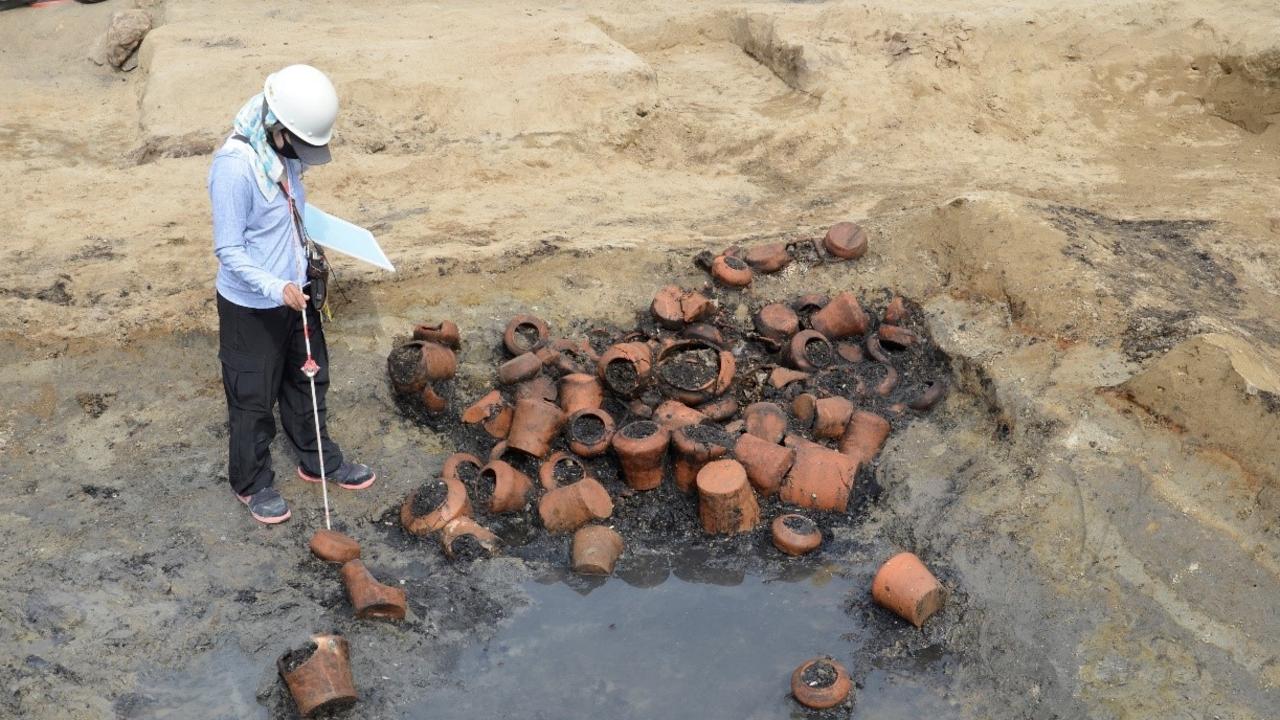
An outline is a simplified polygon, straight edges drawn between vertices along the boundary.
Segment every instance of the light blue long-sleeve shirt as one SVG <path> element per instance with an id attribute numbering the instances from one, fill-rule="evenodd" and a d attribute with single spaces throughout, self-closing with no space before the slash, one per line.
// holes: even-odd
<path id="1" fill-rule="evenodd" d="M 284 305 L 283 293 L 286 283 L 294 282 L 300 289 L 305 285 L 305 255 L 297 237 L 286 197 L 281 192 L 269 203 L 258 188 L 246 145 L 231 138 L 215 153 L 208 177 L 208 186 L 212 209 L 214 252 L 220 262 L 215 287 L 223 297 L 238 305 L 251 308 L 270 308 Z M 304 212 L 305 192 L 301 180 L 301 162 L 286 158 L 285 168 L 299 213 Z"/>

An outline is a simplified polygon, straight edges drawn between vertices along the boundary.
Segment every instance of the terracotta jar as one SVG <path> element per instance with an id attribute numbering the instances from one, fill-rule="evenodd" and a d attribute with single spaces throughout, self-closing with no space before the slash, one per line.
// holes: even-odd
<path id="1" fill-rule="evenodd" d="M 795 460 L 778 493 L 782 501 L 799 507 L 825 511 L 845 512 L 853 484 L 857 463 L 840 453 L 813 443 L 803 442 L 795 444 L 796 455 Z"/>
<path id="2" fill-rule="evenodd" d="M 930 409 L 940 401 L 946 395 L 948 387 L 946 381 L 942 380 L 938 380 L 929 382 L 919 396 L 908 402 L 907 405 L 912 409 L 918 411 L 926 411 Z"/>
<path id="3" fill-rule="evenodd" d="M 687 324 L 696 322 L 710 315 L 715 309 L 714 303 L 703 295 L 693 291 L 686 291 L 676 285 L 669 285 L 659 290 L 651 304 L 651 312 L 661 327 L 676 330 Z"/>
<path id="4" fill-rule="evenodd" d="M 511 355 L 516 356 L 535 350 L 546 342 L 549 336 L 548 328 L 545 322 L 539 318 L 528 314 L 521 314 L 512 318 L 504 330 L 503 339 L 505 348 Z"/>
<path id="5" fill-rule="evenodd" d="M 456 478 L 445 478 L 439 481 L 446 485 L 446 496 L 444 501 L 434 509 L 424 515 L 415 515 L 414 506 L 418 491 L 411 492 L 402 503 L 400 515 L 401 523 L 405 530 L 412 534 L 422 536 L 439 530 L 450 521 L 460 516 L 468 516 L 473 512 L 465 486 Z"/>
<path id="6" fill-rule="evenodd" d="M 872 592 L 875 601 L 919 628 L 944 605 L 945 598 L 941 584 L 917 556 L 909 552 L 902 552 L 892 557 L 882 565 L 873 579 Z"/>
<path id="7" fill-rule="evenodd" d="M 445 479 L 453 479 L 462 481 L 465 486 L 468 477 L 476 477 L 485 463 L 477 456 L 469 453 L 457 452 L 448 456 L 442 464 L 441 477 Z"/>
<path id="8" fill-rule="evenodd" d="M 751 283 L 753 273 L 749 265 L 743 260 L 734 256 L 720 255 L 712 260 L 711 271 L 713 278 L 724 285 L 732 287 L 745 287 Z"/>
<path id="9" fill-rule="evenodd" d="M 838 355 L 848 363 L 856 364 L 862 362 L 864 358 L 863 352 L 860 346 L 849 342 L 841 342 L 836 344 L 836 351 Z"/>
<path id="10" fill-rule="evenodd" d="M 664 395 L 688 404 L 698 404 L 724 393 L 731 386 L 736 370 L 736 361 L 731 353 L 699 340 L 683 340 L 667 344 L 658 353 L 654 364 L 659 386 Z M 696 362 L 689 361 L 704 358 L 709 352 L 715 356 L 716 368 L 698 366 Z"/>
<path id="11" fill-rule="evenodd" d="M 436 324 L 424 323 L 415 326 L 413 332 L 413 339 L 433 342 L 455 350 L 460 348 L 460 331 L 457 325 L 451 321 L 446 320 Z"/>
<path id="12" fill-rule="evenodd" d="M 426 368 L 422 361 L 421 349 L 426 341 L 411 341 L 392 350 L 387 359 L 388 375 L 395 391 L 403 395 L 419 394 L 428 382 Z"/>
<path id="13" fill-rule="evenodd" d="M 847 671 L 840 663 L 829 657 L 818 657 L 806 661 L 793 672 L 791 679 L 792 694 L 800 704 L 813 709 L 828 709 L 839 705 L 845 701 L 853 690 L 853 683 Z"/>
<path id="14" fill-rule="evenodd" d="M 683 492 L 688 493 L 692 491 L 699 470 L 709 462 L 724 457 L 733 441 L 723 430 L 711 425 L 688 425 L 672 432 L 672 444 L 675 459 L 673 473 L 676 486 Z"/>
<path id="15" fill-rule="evenodd" d="M 918 336 L 910 330 L 894 325 L 880 325 L 877 332 L 881 345 L 889 349 L 903 349 L 917 344 L 919 340 Z"/>
<path id="16" fill-rule="evenodd" d="M 823 242 L 824 247 L 829 253 L 837 258 L 847 260 L 860 258 L 866 253 L 868 245 L 867 234 L 863 228 L 853 222 L 841 222 L 832 226 L 825 235 Z"/>
<path id="17" fill-rule="evenodd" d="M 360 557 L 361 551 L 359 543 L 345 534 L 327 529 L 321 529 L 314 533 L 309 543 L 309 548 L 315 557 L 328 562 L 343 563 Z"/>
<path id="18" fill-rule="evenodd" d="M 597 525 L 590 525 L 578 529 L 574 535 L 571 548 L 573 571 L 582 574 L 605 575 L 612 574 L 617 561 L 622 552 L 624 545 L 622 537 L 614 530 L 608 527 Z"/>
<path id="19" fill-rule="evenodd" d="M 307 649 L 300 651 L 291 651 L 278 659 L 277 668 L 295 703 L 300 716 L 307 717 L 322 711 L 335 711 L 348 707 L 356 702 L 358 698 L 350 668 L 348 641 L 338 634 L 321 634 L 312 636 Z M 298 663 L 293 659 L 300 653 L 310 653 L 302 662 Z"/>
<path id="20" fill-rule="evenodd" d="M 547 491 L 539 500 L 538 511 L 544 527 L 551 533 L 570 532 L 593 520 L 604 520 L 612 514 L 613 503 L 606 489 L 589 474 L 581 462 L 566 453 L 559 452 L 552 455 L 541 467 L 539 475 L 540 482 Z M 556 480 L 557 467 L 567 464 L 572 467 L 575 475 L 581 479 L 562 485 Z"/>
<path id="21" fill-rule="evenodd" d="M 403 620 L 406 612 L 406 597 L 403 589 L 379 583 L 371 574 L 360 559 L 355 559 L 343 564 L 341 574 L 357 618 L 369 619 Z"/>
<path id="22" fill-rule="evenodd" d="M 420 397 L 424 408 L 429 414 L 439 414 L 444 412 L 448 407 L 448 402 L 446 398 L 439 393 L 435 387 L 429 384 L 422 389 Z"/>
<path id="23" fill-rule="evenodd" d="M 805 393 L 798 396 L 793 403 L 793 411 L 798 419 L 810 428 L 816 438 L 835 439 L 842 437 L 855 408 L 852 402 L 843 397 L 818 398 L 810 393 Z"/>
<path id="24" fill-rule="evenodd" d="M 558 387 L 556 382 L 546 375 L 539 373 L 515 386 L 515 399 L 518 401 L 522 399 L 540 399 L 555 404 L 558 400 Z"/>
<path id="25" fill-rule="evenodd" d="M 681 332 L 681 336 L 688 339 L 701 341 L 722 350 L 726 349 L 726 343 L 722 334 L 717 328 L 712 325 L 705 323 L 697 323 L 686 326 Z"/>
<path id="26" fill-rule="evenodd" d="M 899 381 L 899 374 L 895 367 L 891 365 L 886 365 L 886 372 L 885 376 L 876 386 L 874 390 L 876 394 L 881 397 L 888 397 L 896 387 Z"/>
<path id="27" fill-rule="evenodd" d="M 598 358 L 597 354 L 588 342 L 584 340 L 559 339 L 552 342 L 551 347 L 555 352 L 553 364 L 557 370 L 564 374 L 585 373 L 589 374 L 594 372 Z"/>
<path id="28" fill-rule="evenodd" d="M 559 385 L 559 404 L 566 414 L 571 415 L 581 410 L 599 408 L 604 400 L 603 387 L 598 379 L 594 375 L 582 373 L 573 373 L 561 377 Z"/>
<path id="29" fill-rule="evenodd" d="M 820 310 L 828 304 L 829 299 L 826 295 L 819 293 L 812 293 L 798 296 L 790 302 L 791 307 L 801 316 L 805 318 Z"/>
<path id="30" fill-rule="evenodd" d="M 537 398 L 526 398 L 517 401 L 507 441 L 509 448 L 522 451 L 533 457 L 543 458 L 550 449 L 550 443 L 559 432 L 565 420 L 565 415 L 558 406 L 546 400 Z"/>
<path id="31" fill-rule="evenodd" d="M 839 444 L 840 452 L 860 465 L 867 465 L 875 459 L 889 434 L 891 429 L 890 422 L 878 414 L 866 411 L 857 411 L 853 415 Z"/>
<path id="32" fill-rule="evenodd" d="M 605 386 L 621 397 L 632 398 L 640 394 L 648 384 L 652 363 L 652 349 L 644 342 L 627 342 L 612 345 L 600 358 L 597 368 L 598 374 Z"/>
<path id="33" fill-rule="evenodd" d="M 811 552 L 820 546 L 822 539 L 822 534 L 816 524 L 810 519 L 801 515 L 791 513 L 778 516 L 771 524 L 771 532 L 773 543 L 779 550 L 788 555 L 799 556 Z"/>
<path id="34" fill-rule="evenodd" d="M 752 486 L 763 496 L 768 497 L 778 492 L 784 478 L 794 462 L 795 454 L 793 450 L 748 433 L 738 436 L 734 450 L 734 456 L 742 465 Z"/>
<path id="35" fill-rule="evenodd" d="M 601 408 L 587 408 L 574 413 L 569 419 L 566 425 L 566 433 L 570 450 L 579 457 L 593 458 L 604 454 L 608 450 L 615 428 L 613 418 Z"/>
<path id="36" fill-rule="evenodd" d="M 513 414 L 513 410 L 499 391 L 493 390 L 464 410 L 460 418 L 463 423 L 470 424 L 480 424 L 488 434 L 497 439 L 504 439 L 509 431 Z"/>
<path id="37" fill-rule="evenodd" d="M 489 512 L 499 514 L 519 511 L 525 507 L 527 501 L 533 490 L 533 482 L 529 477 L 505 461 L 499 460 L 492 460 L 481 469 L 479 478 L 491 488 Z"/>
<path id="38" fill-rule="evenodd" d="M 769 384 L 776 389 L 780 390 L 795 382 L 802 382 L 806 380 L 810 377 L 810 373 L 783 367 L 776 367 L 771 372 L 769 378 Z"/>
<path id="39" fill-rule="evenodd" d="M 684 426 L 698 424 L 707 419 L 702 413 L 676 400 L 667 400 L 660 404 L 653 412 L 653 420 L 672 432 Z"/>
<path id="40" fill-rule="evenodd" d="M 843 292 L 836 296 L 823 308 L 810 316 L 810 326 L 828 338 L 834 340 L 862 334 L 867 331 L 869 320 L 867 313 L 863 310 L 856 296 L 850 292 Z"/>
<path id="41" fill-rule="evenodd" d="M 626 425 L 613 435 L 612 446 L 619 459 L 624 478 L 628 486 L 636 490 L 650 490 L 659 487 L 663 478 L 664 460 L 670 439 L 670 431 L 657 423 L 650 421 L 638 421 Z"/>
<path id="42" fill-rule="evenodd" d="M 733 417 L 738 413 L 739 405 L 737 399 L 731 394 L 727 393 L 716 398 L 712 399 L 697 406 L 696 410 L 710 420 L 717 422 L 723 422 Z"/>
<path id="43" fill-rule="evenodd" d="M 451 521 L 443 530 L 441 534 L 442 547 L 447 557 L 453 560 L 462 559 L 461 543 L 467 540 L 474 543 L 482 554 L 488 557 L 496 556 L 500 549 L 500 541 L 496 535 L 470 518 L 462 517 Z"/>
<path id="44" fill-rule="evenodd" d="M 498 376 L 501 383 L 508 385 L 515 384 L 532 378 L 540 372 L 543 366 L 543 361 L 535 352 L 528 352 L 517 356 L 501 364 L 498 369 Z"/>
<path id="45" fill-rule="evenodd" d="M 785 411 L 776 403 L 768 402 L 757 402 L 747 406 L 743 413 L 746 432 L 774 444 L 781 442 L 786 433 L 788 425 L 788 417 Z"/>
<path id="46" fill-rule="evenodd" d="M 754 325 L 757 332 L 762 336 L 778 342 L 783 342 L 799 331 L 799 318 L 795 311 L 785 304 L 781 303 L 772 303 L 761 307 L 754 317 Z"/>
<path id="47" fill-rule="evenodd" d="M 759 506 L 743 466 L 734 459 L 710 461 L 699 470 L 696 481 L 699 497 L 699 516 L 705 532 L 712 534 L 735 534 L 751 531 L 760 521 Z"/>
<path id="48" fill-rule="evenodd" d="M 784 243 L 759 244 L 748 248 L 738 255 L 756 271 L 767 274 L 777 272 L 785 268 L 792 260 L 792 255 Z"/>
<path id="49" fill-rule="evenodd" d="M 811 372 L 831 365 L 835 360 L 834 349 L 826 336 L 816 330 L 805 330 L 794 335 L 787 344 L 786 355 L 788 362 L 799 371 Z"/>
<path id="50" fill-rule="evenodd" d="M 886 307 L 883 314 L 883 323 L 893 325 L 900 325 L 906 318 L 908 313 L 905 304 L 904 299 L 900 296 L 895 296 Z"/>

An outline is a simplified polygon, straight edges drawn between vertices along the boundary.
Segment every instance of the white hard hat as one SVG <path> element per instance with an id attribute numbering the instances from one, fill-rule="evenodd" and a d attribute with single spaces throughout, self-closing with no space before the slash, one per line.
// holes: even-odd
<path id="1" fill-rule="evenodd" d="M 326 146 L 330 140 L 338 111 L 338 97 L 333 85 L 323 72 L 309 65 L 295 64 L 284 68 L 268 76 L 264 85 L 264 95 L 269 108 L 278 120 L 298 139 L 311 146 Z"/>

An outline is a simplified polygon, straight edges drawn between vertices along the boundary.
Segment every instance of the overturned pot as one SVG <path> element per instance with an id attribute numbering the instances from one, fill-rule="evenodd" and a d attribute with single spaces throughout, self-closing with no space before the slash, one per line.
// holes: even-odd
<path id="1" fill-rule="evenodd" d="M 598 378 L 593 375 L 584 373 L 572 373 L 562 376 L 559 382 L 559 402 L 561 407 L 566 414 L 571 415 L 581 410 L 597 408 L 601 407 L 604 398 L 603 388 Z"/>
<path id="2" fill-rule="evenodd" d="M 784 303 L 772 303 L 762 306 L 754 317 L 753 321 L 755 329 L 761 336 L 780 343 L 785 341 L 800 330 L 799 317 L 793 309 Z"/>
<path id="3" fill-rule="evenodd" d="M 673 472 L 676 487 L 687 494 L 692 491 L 699 471 L 708 463 L 725 456 L 734 443 L 734 439 L 720 428 L 709 424 L 683 426 L 672 433 L 672 445 L 675 457 Z"/>
<path id="4" fill-rule="evenodd" d="M 830 254 L 842 260 L 860 259 L 866 252 L 868 247 L 867 234 L 863 228 L 854 222 L 838 222 L 830 228 L 824 237 L 823 246 Z"/>
<path id="5" fill-rule="evenodd" d="M 355 559 L 343 564 L 341 574 L 357 618 L 373 619 L 401 620 L 406 616 L 406 596 L 402 589 L 383 584 L 376 580 L 360 559 Z"/>
<path id="6" fill-rule="evenodd" d="M 778 493 L 783 480 L 794 462 L 795 456 L 794 450 L 761 438 L 748 432 L 738 436 L 734 450 L 734 458 L 740 462 L 746 471 L 749 482 L 762 496 L 768 497 Z"/>
<path id="7" fill-rule="evenodd" d="M 651 304 L 651 312 L 658 324 L 667 329 L 677 330 L 687 324 L 698 322 L 715 311 L 715 303 L 697 291 L 687 291 L 673 284 L 662 288 L 655 296 Z"/>
<path id="8" fill-rule="evenodd" d="M 867 465 L 875 459 L 891 431 L 891 426 L 888 420 L 875 413 L 860 410 L 854 413 L 839 444 L 840 452 L 861 465 Z"/>
<path id="9" fill-rule="evenodd" d="M 842 454 L 811 442 L 798 442 L 795 447 L 796 453 L 795 460 L 778 493 L 782 501 L 799 507 L 825 511 L 845 512 L 858 463 Z"/>
<path id="10" fill-rule="evenodd" d="M 942 586 L 915 553 L 903 552 L 893 556 L 883 564 L 874 577 L 872 587 L 873 599 L 882 606 L 892 611 L 915 626 L 920 627 L 943 606 L 945 598 Z"/>
<path id="11" fill-rule="evenodd" d="M 566 432 L 569 448 L 573 453 L 581 457 L 592 458 L 602 455 L 608 450 L 615 428 L 613 418 L 601 408 L 587 408 L 574 413 L 569 419 L 566 425 Z"/>
<path id="12" fill-rule="evenodd" d="M 750 434 L 774 444 L 781 442 L 786 433 L 788 425 L 788 417 L 782 407 L 772 402 L 756 402 L 746 407 L 743 413 L 745 431 Z"/>
<path id="13" fill-rule="evenodd" d="M 588 473 L 586 467 L 576 458 L 566 453 L 557 452 L 545 461 L 539 471 L 539 481 L 547 491 L 539 500 L 538 511 L 544 527 L 551 533 L 570 532 L 593 520 L 604 520 L 612 514 L 613 503 L 606 489 Z"/>
<path id="14" fill-rule="evenodd" d="M 309 548 L 315 557 L 328 562 L 343 563 L 360 557 L 361 551 L 359 543 L 352 538 L 342 533 L 328 529 L 322 529 L 315 532 L 309 542 Z"/>
<path id="15" fill-rule="evenodd" d="M 430 481 L 408 495 L 401 505 L 400 518 L 402 525 L 407 532 L 421 536 L 440 530 L 450 521 L 458 517 L 471 514 L 472 510 L 465 485 L 456 477 L 446 477 L 439 480 Z"/>
<path id="16" fill-rule="evenodd" d="M 527 501 L 533 490 L 533 480 L 504 460 L 492 460 L 480 470 L 480 479 L 490 487 L 490 500 L 488 510 L 495 514 L 515 512 L 525 507 Z"/>
<path id="17" fill-rule="evenodd" d="M 625 481 L 630 488 L 637 490 L 651 490 L 660 486 L 663 478 L 664 460 L 670 439 L 670 430 L 652 421 L 645 420 L 629 423 L 612 436 L 612 446 L 619 459 Z"/>
<path id="18" fill-rule="evenodd" d="M 855 409 L 853 403 L 844 397 L 835 397 L 819 398 L 809 393 L 802 393 L 793 402 L 793 411 L 798 419 L 812 430 L 814 436 L 818 438 L 835 439 L 842 437 Z"/>
<path id="19" fill-rule="evenodd" d="M 748 479 L 744 467 L 736 460 L 727 459 L 709 462 L 699 470 L 696 480 L 699 497 L 699 517 L 705 531 L 709 534 L 736 534 L 750 531 L 759 523 L 760 517 L 759 505 Z"/>
<path id="20" fill-rule="evenodd" d="M 623 550 L 624 544 L 622 537 L 612 528 L 598 525 L 590 525 L 578 529 L 574 535 L 571 548 L 573 571 L 582 574 L 605 575 L 612 574 L 617 561 Z"/>
<path id="21" fill-rule="evenodd" d="M 349 645 L 345 638 L 337 634 L 320 634 L 312 637 L 307 647 L 290 651 L 278 659 L 277 668 L 287 687 L 302 717 L 308 717 L 320 711 L 333 711 L 348 707 L 356 702 L 358 698 L 350 668 Z"/>
<path id="22" fill-rule="evenodd" d="M 867 314 L 862 308 L 856 296 L 850 292 L 843 292 L 832 299 L 827 305 L 810 316 L 811 328 L 821 333 L 828 339 L 835 340 L 865 333 L 868 327 L 869 319 Z"/>
<path id="23" fill-rule="evenodd" d="M 509 447 L 539 458 L 546 456 L 550 448 L 551 441 L 559 432 L 565 420 L 565 415 L 561 409 L 552 402 L 539 398 L 524 398 L 517 401 L 507 441 Z"/>

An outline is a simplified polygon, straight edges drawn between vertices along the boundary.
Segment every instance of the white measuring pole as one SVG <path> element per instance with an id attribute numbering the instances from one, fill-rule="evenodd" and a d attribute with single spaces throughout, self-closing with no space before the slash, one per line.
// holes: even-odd
<path id="1" fill-rule="evenodd" d="M 307 316 L 307 309 L 305 305 L 302 311 L 305 346 L 306 350 L 306 361 L 301 368 L 302 372 L 309 378 L 314 420 L 316 432 L 317 447 L 322 487 L 326 529 L 331 530 L 330 512 L 327 494 L 327 480 L 323 454 L 322 439 L 314 377 L 320 371 L 320 366 L 314 361 L 311 350 L 309 326 Z"/>

